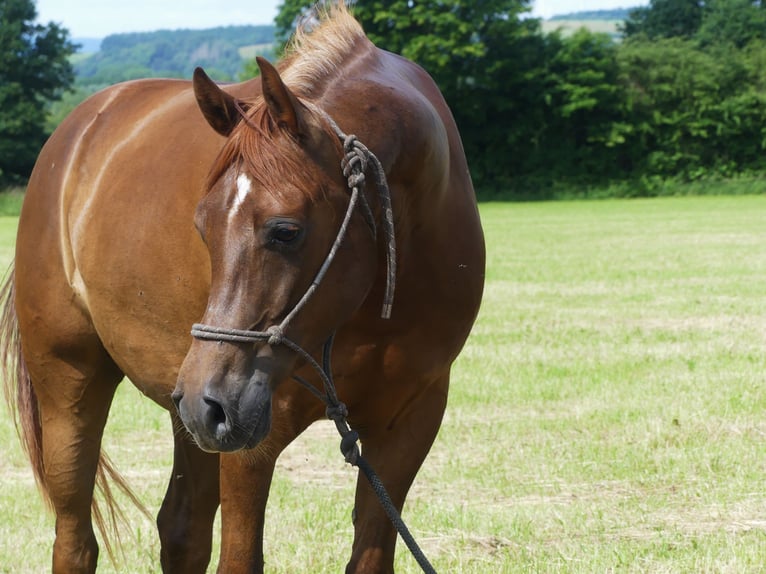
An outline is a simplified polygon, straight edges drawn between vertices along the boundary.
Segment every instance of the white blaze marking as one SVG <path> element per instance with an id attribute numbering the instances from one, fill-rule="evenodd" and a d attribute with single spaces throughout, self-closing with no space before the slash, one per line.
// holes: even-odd
<path id="1" fill-rule="evenodd" d="M 237 183 L 236 193 L 229 213 L 229 219 L 231 220 L 237 212 L 244 202 L 246 197 L 250 193 L 252 185 L 250 178 L 245 174 L 243 173 L 238 176 L 236 183 Z"/>

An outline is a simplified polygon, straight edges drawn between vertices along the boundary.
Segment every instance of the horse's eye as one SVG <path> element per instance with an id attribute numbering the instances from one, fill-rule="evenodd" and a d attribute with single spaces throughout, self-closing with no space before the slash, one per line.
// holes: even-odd
<path id="1" fill-rule="evenodd" d="M 302 234 L 302 229 L 298 224 L 287 222 L 279 222 L 271 227 L 269 231 L 268 240 L 270 244 L 283 245 L 294 243 Z"/>

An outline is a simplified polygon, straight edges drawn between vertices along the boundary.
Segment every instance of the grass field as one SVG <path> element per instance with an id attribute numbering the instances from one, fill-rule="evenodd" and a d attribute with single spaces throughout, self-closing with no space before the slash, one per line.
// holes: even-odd
<path id="1" fill-rule="evenodd" d="M 584 27 L 593 33 L 605 33 L 615 38 L 619 38 L 618 26 L 624 23 L 620 20 L 542 20 L 541 25 L 543 33 L 551 33 L 557 30 L 561 30 L 563 36 L 566 37 L 571 35 L 579 29 Z"/>
<path id="2" fill-rule="evenodd" d="M 449 407 L 442 430 L 409 498 L 404 517 L 439 573 L 764 572 L 766 561 L 766 196 L 481 205 L 489 252 L 485 299 L 471 339 L 455 367 Z M 337 573 L 343 570 L 352 535 L 350 519 L 354 474 L 341 460 L 333 431 L 324 424 L 313 427 L 280 460 L 270 499 L 266 535 L 267 572 Z M 40 503 L 9 419 L 0 417 L 0 485 L 0 572 L 42 572 L 48 567 L 54 523 Z M 171 465 L 169 417 L 124 383 L 118 393 L 107 430 L 106 449 L 153 513 L 158 509 Z M 153 524 L 126 505 L 132 526 L 123 533 L 125 555 L 117 570 L 102 557 L 102 572 L 158 573 L 158 545 Z M 0 256 L 3 266 L 10 258 L 14 218 L 0 218 Z M 416 573 L 418 568 L 401 543 L 397 556 L 397 572 Z"/>

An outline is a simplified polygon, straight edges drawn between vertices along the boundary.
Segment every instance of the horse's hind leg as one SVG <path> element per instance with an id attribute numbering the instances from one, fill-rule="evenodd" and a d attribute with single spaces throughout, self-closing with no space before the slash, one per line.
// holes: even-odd
<path id="1" fill-rule="evenodd" d="M 28 369 L 38 403 L 39 416 L 42 425 L 41 440 L 43 467 L 42 483 L 56 513 L 56 535 L 53 552 L 53 573 L 95 572 L 98 555 L 98 547 L 92 527 L 91 510 L 96 473 L 99 465 L 101 440 L 109 408 L 117 385 L 123 376 L 94 335 L 55 342 L 41 340 L 46 332 L 34 329 L 26 331 L 35 335 L 34 340 L 23 345 Z"/>
<path id="2" fill-rule="evenodd" d="M 441 379 L 428 385 L 422 392 L 414 397 L 386 423 L 377 428 L 365 428 L 362 438 L 362 455 L 381 480 L 397 510 L 401 512 L 407 493 L 437 434 L 447 402 L 448 374 Z M 351 559 L 346 568 L 347 574 L 393 574 L 394 552 L 397 534 L 367 479 L 360 471 L 357 483 L 354 517 L 355 535 Z"/>
<path id="3" fill-rule="evenodd" d="M 211 555 L 213 522 L 219 503 L 219 454 L 207 453 L 199 449 L 185 431 L 177 415 L 172 414 L 175 444 L 173 469 L 166 494 L 157 519 L 157 523 L 161 542 L 161 560 L 163 572 L 177 572 L 187 574 L 202 573 L 206 571 Z"/>

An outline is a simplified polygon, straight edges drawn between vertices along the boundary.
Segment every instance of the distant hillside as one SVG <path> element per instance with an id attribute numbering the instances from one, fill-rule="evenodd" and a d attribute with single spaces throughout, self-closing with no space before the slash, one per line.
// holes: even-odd
<path id="1" fill-rule="evenodd" d="M 609 35 L 614 41 L 620 41 L 621 37 L 618 27 L 624 20 L 586 20 L 562 19 L 560 20 L 545 20 L 541 22 L 542 31 L 547 34 L 558 31 L 565 37 L 570 35 L 580 28 L 585 28 L 594 33 L 604 33 Z"/>
<path id="2" fill-rule="evenodd" d="M 220 81 L 236 80 L 243 67 L 245 60 L 260 54 L 273 59 L 274 26 L 269 25 L 257 26 L 237 26 L 221 27 L 202 30 L 164 30 L 153 32 L 118 34 L 108 36 L 101 41 L 100 49 L 92 54 L 80 53 L 73 61 L 78 85 L 103 85 L 131 79 L 149 77 L 190 77 L 196 66 L 203 66 L 213 78 Z"/>
<path id="3" fill-rule="evenodd" d="M 630 8 L 619 8 L 607 10 L 602 10 L 582 11 L 559 15 L 555 15 L 548 19 L 550 21 L 573 20 L 581 21 L 590 20 L 605 20 L 609 21 L 616 20 L 623 20 L 627 19 L 629 12 L 636 7 Z"/>
<path id="4" fill-rule="evenodd" d="M 542 21 L 542 29 L 544 33 L 559 31 L 565 36 L 572 34 L 578 29 L 585 28 L 594 33 L 605 33 L 609 35 L 616 41 L 622 40 L 618 27 L 628 18 L 629 12 L 635 8 L 620 8 L 608 10 L 601 10 L 583 11 L 558 15 Z"/>

